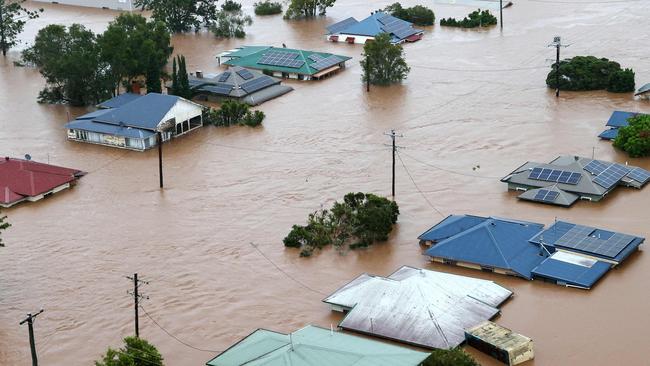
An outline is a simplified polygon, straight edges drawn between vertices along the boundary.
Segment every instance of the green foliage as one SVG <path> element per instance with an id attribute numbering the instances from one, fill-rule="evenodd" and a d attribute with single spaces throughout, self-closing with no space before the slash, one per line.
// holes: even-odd
<path id="1" fill-rule="evenodd" d="M 634 79 L 634 72 L 630 69 L 622 70 L 619 63 L 603 58 L 597 58 L 593 56 L 577 56 L 570 59 L 560 61 L 559 70 L 560 77 L 559 82 L 561 90 L 581 91 L 588 90 L 601 90 L 606 89 L 613 92 L 623 92 L 634 91 L 635 86 Z M 555 63 L 552 69 L 547 76 L 546 81 L 549 88 L 557 89 L 556 75 L 557 75 Z"/>
<path id="2" fill-rule="evenodd" d="M 144 10 L 151 10 L 154 19 L 165 23 L 171 32 L 184 32 L 193 29 L 198 32 L 202 26 L 211 26 L 217 18 L 218 12 L 216 0 L 135 0 L 135 6 L 140 7 Z"/>
<path id="3" fill-rule="evenodd" d="M 17 37 L 23 30 L 27 20 L 37 18 L 40 12 L 43 12 L 43 8 L 36 11 L 29 11 L 21 5 L 26 0 L 0 0 L 0 49 L 2 52 L 3 56 L 6 56 L 8 50 L 18 43 Z"/>
<path id="4" fill-rule="evenodd" d="M 233 0 L 226 0 L 221 6 L 222 10 L 225 11 L 240 11 L 242 6 L 241 4 Z"/>
<path id="5" fill-rule="evenodd" d="M 148 22 L 144 17 L 138 14 L 123 13 L 110 23 L 107 29 L 97 40 L 100 47 L 102 60 L 110 66 L 110 72 L 117 91 L 121 82 L 127 85 L 131 85 L 131 80 L 141 75 L 150 76 L 156 80 L 147 80 L 148 88 L 150 83 L 153 87 L 159 83 L 161 72 L 173 50 L 171 46 L 171 37 L 164 23 L 157 21 Z M 161 88 L 155 87 L 156 91 Z"/>
<path id="6" fill-rule="evenodd" d="M 147 93 L 162 93 L 161 72 L 160 67 L 156 64 L 154 60 L 151 60 L 146 75 L 146 83 Z"/>
<path id="7" fill-rule="evenodd" d="M 461 349 L 463 348 L 452 348 L 454 349 L 447 350 L 437 349 L 433 351 L 429 357 L 422 362 L 420 366 L 479 366 L 479 364 L 468 354 Z"/>
<path id="8" fill-rule="evenodd" d="M 205 108 L 203 115 L 203 121 L 205 125 L 214 125 L 220 127 L 227 127 L 235 125 L 240 125 L 252 127 L 259 126 L 263 121 L 266 115 L 261 111 L 250 111 L 250 107 L 246 104 L 235 100 L 227 100 L 222 103 L 221 108 L 217 109 Z"/>
<path id="9" fill-rule="evenodd" d="M 46 86 L 39 94 L 39 102 L 47 102 L 51 103 L 66 102 L 76 106 L 95 104 L 110 97 L 113 89 L 112 76 L 109 65 L 101 60 L 99 47 L 94 33 L 79 24 L 74 24 L 67 28 L 61 25 L 49 25 L 38 32 L 33 46 L 22 52 L 23 62 L 35 65 L 46 80 Z"/>
<path id="10" fill-rule="evenodd" d="M 2 232 L 11 226 L 11 224 L 6 221 L 7 217 L 8 216 L 2 216 L 0 213 L 0 247 L 4 247 L 4 243 L 1 236 Z"/>
<path id="11" fill-rule="evenodd" d="M 179 96 L 188 100 L 193 97 L 193 93 L 190 87 L 189 80 L 189 76 L 187 72 L 185 56 L 181 55 L 177 55 L 173 61 L 172 80 L 172 84 L 168 94 Z"/>
<path id="12" fill-rule="evenodd" d="M 638 115 L 628 120 L 628 126 L 620 127 L 618 132 L 618 136 L 614 141 L 614 146 L 627 152 L 632 157 L 642 157 L 650 155 L 650 115 Z"/>
<path id="13" fill-rule="evenodd" d="M 252 25 L 252 19 L 250 16 L 244 15 L 241 10 L 236 10 L 234 11 L 224 11 L 220 12 L 214 24 L 210 28 L 213 33 L 218 37 L 225 38 L 244 38 L 246 34 L 243 27 Z"/>
<path id="14" fill-rule="evenodd" d="M 326 14 L 326 9 L 333 6 L 336 0 L 290 0 L 289 5 L 285 13 L 285 19 L 306 18 L 312 18 L 318 15 L 322 16 Z"/>
<path id="15" fill-rule="evenodd" d="M 497 18 L 489 12 L 489 10 L 479 10 L 474 11 L 467 16 L 463 19 L 459 21 L 453 18 L 441 19 L 440 24 L 442 26 L 460 27 L 465 28 L 485 27 L 497 24 Z"/>
<path id="16" fill-rule="evenodd" d="M 289 233 L 283 240 L 285 247 L 301 248 L 300 256 L 310 256 L 315 249 L 321 249 L 328 245 L 333 244 L 337 249 L 342 250 L 347 247 L 351 249 L 367 247 L 375 242 L 388 240 L 388 236 L 397 220 L 399 213 L 399 209 L 397 204 L 385 198 L 368 193 L 347 193 L 342 202 L 335 202 L 331 210 L 320 210 L 308 215 L 307 226 L 294 225 Z"/>
<path id="17" fill-rule="evenodd" d="M 369 79 L 371 84 L 382 85 L 387 85 L 400 82 L 406 78 L 410 70 L 404 58 L 404 53 L 401 45 L 395 45 L 391 43 L 391 38 L 389 34 L 383 33 L 375 37 L 374 41 L 368 42 L 364 45 L 363 60 L 360 62 L 363 69 L 362 79 L 365 83 Z"/>
<path id="18" fill-rule="evenodd" d="M 95 366 L 163 366 L 163 358 L 155 347 L 145 340 L 141 338 L 133 337 L 128 337 L 124 339 L 124 347 L 117 350 L 115 350 L 109 347 L 105 355 L 103 355 L 101 360 L 95 362 Z"/>
<path id="19" fill-rule="evenodd" d="M 417 5 L 409 8 L 403 8 L 399 1 L 390 5 L 383 10 L 395 17 L 415 24 L 424 26 L 433 25 L 435 21 L 435 16 L 434 12 L 430 9 L 426 7 L 421 5 Z"/>
<path id="20" fill-rule="evenodd" d="M 271 15 L 278 14 L 282 13 L 282 7 L 281 3 L 277 2 L 273 2 L 269 0 L 263 0 L 265 1 L 254 3 L 254 11 L 256 15 Z"/>

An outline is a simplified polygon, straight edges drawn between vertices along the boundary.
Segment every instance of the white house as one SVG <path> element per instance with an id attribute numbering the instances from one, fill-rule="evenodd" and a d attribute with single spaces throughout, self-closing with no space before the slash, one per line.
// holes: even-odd
<path id="1" fill-rule="evenodd" d="M 133 4 L 134 0 L 32 0 L 36 2 L 49 3 L 66 5 L 87 7 L 102 8 L 116 10 L 129 11 L 133 9 Z"/>

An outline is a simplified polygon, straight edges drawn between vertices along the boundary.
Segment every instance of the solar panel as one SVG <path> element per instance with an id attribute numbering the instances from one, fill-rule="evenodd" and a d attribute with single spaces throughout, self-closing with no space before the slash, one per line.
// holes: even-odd
<path id="1" fill-rule="evenodd" d="M 223 72 L 219 77 L 217 81 L 220 82 L 224 82 L 230 77 L 231 73 L 232 72 Z"/>
<path id="2" fill-rule="evenodd" d="M 248 80 L 253 78 L 254 76 L 249 70 L 245 69 L 242 69 L 236 72 L 242 78 L 245 80 Z"/>
<path id="3" fill-rule="evenodd" d="M 534 198 L 534 200 L 538 201 L 547 202 L 554 202 L 557 198 L 559 196 L 559 192 L 543 189 L 539 190 Z"/>
<path id="4" fill-rule="evenodd" d="M 269 86 L 275 84 L 275 80 L 273 78 L 266 76 L 256 79 L 252 80 L 245 83 L 241 84 L 241 88 L 248 93 L 252 93 L 259 90 Z"/>
<path id="5" fill-rule="evenodd" d="M 590 227 L 580 225 L 576 225 L 556 241 L 555 245 L 578 250 L 589 253 L 593 253 L 611 258 L 615 258 L 627 245 L 635 239 L 635 236 L 618 233 L 614 233 L 609 239 L 602 239 L 591 234 L 596 230 Z"/>
<path id="6" fill-rule="evenodd" d="M 310 54 L 312 55 L 308 56 L 309 59 L 315 62 L 318 62 L 326 58 L 318 54 Z"/>
<path id="7" fill-rule="evenodd" d="M 631 169 L 623 165 L 619 164 L 612 164 L 605 170 L 599 174 L 593 181 L 604 188 L 609 189 L 618 183 L 623 177 L 629 173 Z"/>
<path id="8" fill-rule="evenodd" d="M 608 163 L 596 160 L 593 160 L 585 166 L 584 169 L 593 174 L 597 175 L 601 173 L 606 170 L 606 169 L 612 165 L 612 163 Z"/>
<path id="9" fill-rule="evenodd" d="M 327 27 L 327 28 L 330 33 L 331 34 L 338 33 L 342 31 L 350 26 L 358 23 L 358 21 L 351 17 L 339 22 L 331 25 Z"/>
<path id="10" fill-rule="evenodd" d="M 562 183 L 566 184 L 577 185 L 583 175 L 580 173 L 547 168 L 534 168 L 531 172 L 528 177 L 530 179 L 540 180 L 554 182 Z"/>
<path id="11" fill-rule="evenodd" d="M 299 68 L 303 66 L 305 62 L 302 60 L 297 60 L 300 54 L 293 52 L 269 51 L 262 56 L 257 62 L 258 64 L 276 66 L 286 67 L 293 68 Z"/>
<path id="12" fill-rule="evenodd" d="M 340 63 L 344 61 L 344 60 L 334 55 L 331 55 L 317 62 L 311 64 L 310 66 L 315 69 L 319 71 L 330 67 Z"/>
<path id="13" fill-rule="evenodd" d="M 634 168 L 632 171 L 627 174 L 627 178 L 628 177 L 642 184 L 645 184 L 650 178 L 650 172 L 644 169 L 640 168 Z"/>
<path id="14" fill-rule="evenodd" d="M 232 89 L 233 89 L 233 85 L 229 84 L 219 83 L 215 83 L 217 84 L 208 84 L 201 87 L 200 90 L 201 90 L 216 94 L 229 95 Z"/>

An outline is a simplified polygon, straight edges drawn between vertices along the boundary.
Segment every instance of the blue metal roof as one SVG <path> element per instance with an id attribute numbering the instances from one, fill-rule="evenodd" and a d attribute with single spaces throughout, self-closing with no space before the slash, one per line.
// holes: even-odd
<path id="1" fill-rule="evenodd" d="M 119 108 L 109 109 L 108 112 L 94 119 L 94 121 L 99 122 L 117 125 L 122 125 L 150 130 L 155 130 L 162 119 L 177 102 L 180 98 L 176 96 L 155 93 L 151 93 L 124 104 Z"/>
<path id="2" fill-rule="evenodd" d="M 349 18 L 328 27 L 329 34 L 335 34 L 340 33 L 344 34 L 374 37 L 381 33 L 387 33 L 391 35 L 393 42 L 398 42 L 414 34 L 422 33 L 424 31 L 412 27 L 412 23 L 400 19 L 380 11 L 378 11 L 363 20 L 358 22 L 353 18 Z M 410 31 L 404 33 L 396 34 L 392 30 L 403 29 L 410 29 Z"/>
<path id="3" fill-rule="evenodd" d="M 453 236 L 459 233 L 467 230 L 487 220 L 489 218 L 469 215 L 451 215 L 446 218 L 419 236 L 418 239 L 421 240 L 434 242 L 438 242 Z"/>
<path id="4" fill-rule="evenodd" d="M 619 132 L 618 128 L 610 128 L 610 129 L 603 131 L 598 137 L 605 140 L 613 140 L 618 136 L 618 132 Z"/>
<path id="5" fill-rule="evenodd" d="M 107 109 L 99 109 L 97 110 L 81 116 L 77 117 L 76 120 L 90 120 L 109 112 L 109 110 Z"/>
<path id="6" fill-rule="evenodd" d="M 477 264 L 490 267 L 510 270 L 530 280 L 532 269 L 541 263 L 544 257 L 539 255 L 540 247 L 529 242 L 529 239 L 543 229 L 543 225 L 538 223 L 515 221 L 493 218 L 487 218 L 467 230 L 461 230 L 470 222 L 466 219 L 457 219 L 442 226 L 443 230 L 438 233 L 450 233 L 458 229 L 459 233 L 441 241 L 433 246 L 425 252 L 426 255 L 451 260 Z"/>
<path id="7" fill-rule="evenodd" d="M 98 105 L 99 108 L 118 108 L 139 98 L 143 96 L 139 94 L 129 93 L 125 93 L 103 102 Z"/>
<path id="8" fill-rule="evenodd" d="M 145 130 L 117 125 L 108 124 L 95 122 L 87 119 L 78 120 L 70 122 L 65 125 L 66 129 L 73 129 L 114 135 L 129 138 L 145 139 L 155 134 L 154 132 Z"/>
<path id="9" fill-rule="evenodd" d="M 355 18 L 351 17 L 347 18 L 342 21 L 338 22 L 326 27 L 329 33 L 331 34 L 335 33 L 339 33 L 342 30 L 347 28 L 352 25 L 357 24 L 358 22 Z"/>
<path id="10" fill-rule="evenodd" d="M 615 127 L 621 127 L 628 126 L 628 119 L 637 115 L 638 114 L 634 112 L 618 111 L 614 111 L 610 117 L 606 125 L 606 126 Z"/>
<path id="11" fill-rule="evenodd" d="M 596 261 L 591 267 L 555 259 L 554 257 L 550 257 L 545 260 L 537 267 L 532 271 L 533 275 L 550 279 L 556 282 L 582 287 L 588 289 L 592 287 L 598 280 L 608 272 L 611 267 L 610 263 Z"/>

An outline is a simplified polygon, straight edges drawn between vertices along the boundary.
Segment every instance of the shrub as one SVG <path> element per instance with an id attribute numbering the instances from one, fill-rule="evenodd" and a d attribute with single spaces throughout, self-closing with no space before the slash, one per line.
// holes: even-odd
<path id="1" fill-rule="evenodd" d="M 266 0 L 262 2 L 258 2 L 254 4 L 254 11 L 256 15 L 273 15 L 282 13 L 282 5 L 278 2 L 273 2 L 269 0 Z"/>
<path id="2" fill-rule="evenodd" d="M 437 349 L 433 351 L 429 357 L 422 362 L 420 366 L 479 366 L 479 364 L 468 354 L 460 348 L 452 348 L 454 349 L 447 350 Z"/>
<path id="3" fill-rule="evenodd" d="M 611 92 L 623 93 L 627 92 L 631 92 L 635 91 L 635 74 L 632 69 L 627 68 L 623 70 L 618 70 L 611 74 L 609 78 L 607 90 Z"/>
<path id="4" fill-rule="evenodd" d="M 261 111 L 250 111 L 247 104 L 233 100 L 227 100 L 222 103 L 221 108 L 217 109 L 207 108 L 209 107 L 204 108 L 203 117 L 203 121 L 205 125 L 214 125 L 220 127 L 228 127 L 234 125 L 242 125 L 251 127 L 255 127 L 261 125 L 266 115 Z"/>
<path id="5" fill-rule="evenodd" d="M 428 25 L 433 25 L 435 21 L 435 16 L 434 12 L 430 9 L 421 5 L 417 5 L 409 8 L 403 8 L 400 3 L 397 2 L 393 4 L 388 6 L 383 10 L 386 12 L 397 18 L 419 25 L 427 26 Z"/>
<path id="6" fill-rule="evenodd" d="M 241 10 L 236 10 L 234 11 L 224 11 L 219 13 L 214 23 L 210 28 L 215 36 L 223 38 L 244 38 L 246 34 L 243 27 L 252 25 L 252 19 L 249 15 L 244 15 Z"/>
<path id="7" fill-rule="evenodd" d="M 141 338 L 133 337 L 126 337 L 124 340 L 124 347 L 117 350 L 110 348 L 107 351 L 100 361 L 96 361 L 94 366 L 163 366 L 163 358 L 155 347 L 145 340 Z"/>
<path id="8" fill-rule="evenodd" d="M 497 18 L 488 11 L 490 10 L 483 10 L 482 12 L 480 9 L 472 12 L 466 17 L 460 21 L 453 18 L 441 19 L 440 24 L 442 26 L 460 27 L 465 28 L 485 27 L 497 24 Z"/>
<path id="9" fill-rule="evenodd" d="M 560 61 L 559 68 L 559 86 L 561 90 L 579 91 L 590 90 L 608 90 L 614 92 L 624 92 L 633 91 L 635 87 L 634 82 L 634 72 L 630 69 L 622 70 L 619 63 L 603 58 L 597 58 L 593 56 L 577 56 L 570 59 Z M 557 88 L 556 76 L 557 72 L 555 64 L 547 76 L 546 82 L 549 88 Z"/>
<path id="10" fill-rule="evenodd" d="M 614 141 L 614 146 L 623 150 L 628 153 L 632 157 L 641 157 L 650 155 L 650 115 L 638 115 L 635 117 L 628 119 L 628 126 L 619 128 L 618 135 Z"/>
<path id="11" fill-rule="evenodd" d="M 226 0 L 221 6 L 222 10 L 225 11 L 237 11 L 241 10 L 242 5 L 239 3 L 233 0 Z"/>

